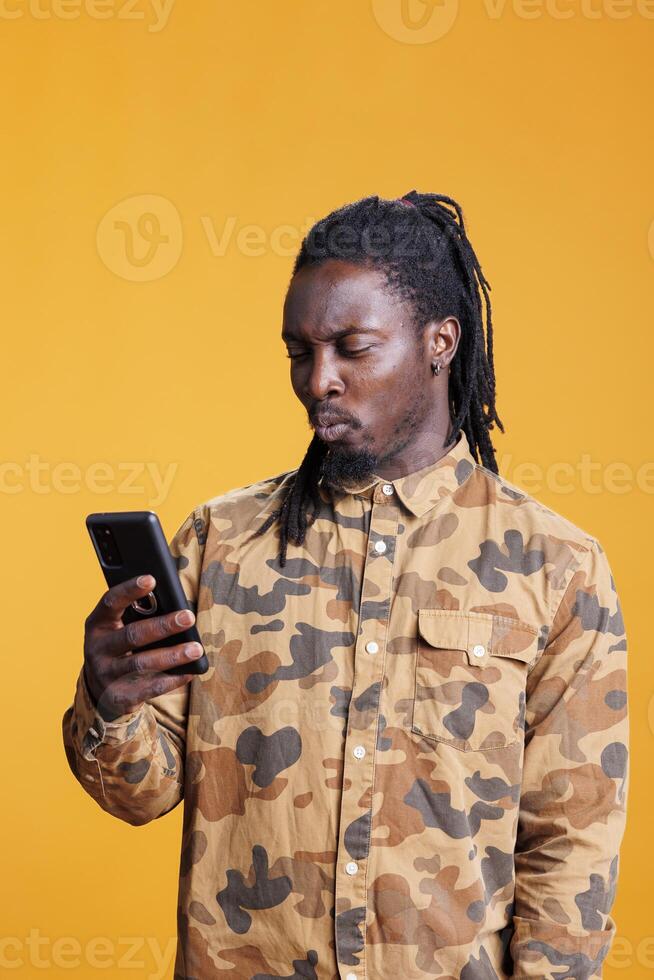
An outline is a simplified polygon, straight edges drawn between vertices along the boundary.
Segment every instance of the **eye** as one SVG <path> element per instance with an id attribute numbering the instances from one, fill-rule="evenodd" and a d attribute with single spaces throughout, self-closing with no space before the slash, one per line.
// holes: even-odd
<path id="1" fill-rule="evenodd" d="M 337 351 L 341 356 L 348 357 L 355 357 L 365 353 L 373 348 L 376 345 L 370 345 L 362 348 L 341 348 Z M 310 353 L 306 351 L 302 352 L 292 352 L 288 351 L 286 355 L 287 358 L 296 361 L 310 356 Z"/>
<path id="2" fill-rule="evenodd" d="M 364 353 L 372 349 L 373 344 L 366 347 L 353 349 L 351 348 L 346 348 L 342 349 L 341 353 L 346 356 L 356 356 Z"/>

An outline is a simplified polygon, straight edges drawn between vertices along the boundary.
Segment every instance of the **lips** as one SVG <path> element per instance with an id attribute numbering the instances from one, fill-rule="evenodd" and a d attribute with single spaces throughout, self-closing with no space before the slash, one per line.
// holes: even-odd
<path id="1" fill-rule="evenodd" d="M 331 421 L 327 418 L 323 421 L 315 421 L 314 424 L 315 431 L 319 438 L 327 442 L 333 442 L 341 439 L 350 427 L 349 422 L 339 421 Z"/>

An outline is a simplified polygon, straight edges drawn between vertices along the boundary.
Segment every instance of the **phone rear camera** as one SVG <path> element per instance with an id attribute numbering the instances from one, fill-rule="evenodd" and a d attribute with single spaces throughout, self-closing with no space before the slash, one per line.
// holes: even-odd
<path id="1" fill-rule="evenodd" d="M 103 564 L 109 566 L 120 566 L 123 562 L 112 532 L 108 526 L 103 525 L 96 528 L 94 536 L 98 546 Z"/>

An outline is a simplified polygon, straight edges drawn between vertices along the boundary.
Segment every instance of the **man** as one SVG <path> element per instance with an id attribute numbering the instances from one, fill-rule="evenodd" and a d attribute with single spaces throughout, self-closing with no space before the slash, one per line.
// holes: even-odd
<path id="1" fill-rule="evenodd" d="M 337 210 L 313 227 L 301 247 L 285 302 L 282 335 L 291 359 L 291 382 L 316 432 L 300 467 L 222 495 L 195 508 L 170 543 L 211 665 L 204 676 L 168 676 L 162 671 L 193 656 L 183 647 L 131 653 L 132 649 L 186 627 L 173 616 L 122 628 L 122 610 L 154 586 L 148 577 L 110 589 L 87 619 L 84 667 L 62 726 L 71 769 L 103 809 L 132 824 L 145 824 L 184 802 L 175 978 L 365 978 L 597 978 L 614 934 L 613 907 L 628 788 L 625 632 L 610 567 L 599 541 L 498 476 L 489 430 L 497 423 L 489 287 L 465 231 L 461 208 L 449 198 L 412 192 L 396 202 L 372 197 Z"/>

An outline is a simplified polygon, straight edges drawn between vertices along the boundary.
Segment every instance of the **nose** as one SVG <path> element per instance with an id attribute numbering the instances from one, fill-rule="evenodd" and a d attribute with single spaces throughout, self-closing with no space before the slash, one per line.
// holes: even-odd
<path id="1" fill-rule="evenodd" d="M 331 393 L 342 393 L 344 387 L 329 351 L 317 349 L 313 353 L 310 359 L 306 378 L 303 386 L 305 395 L 310 401 L 321 401 Z"/>

